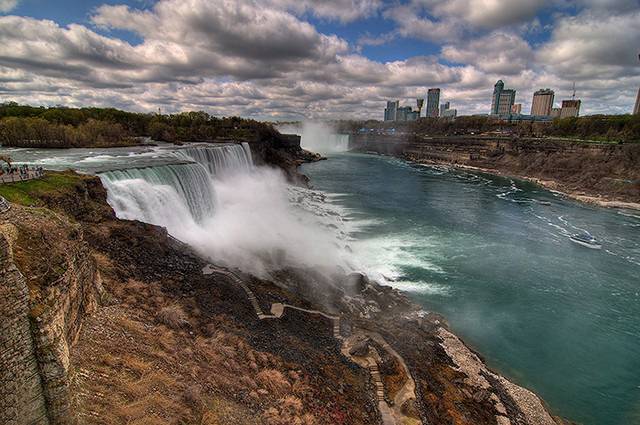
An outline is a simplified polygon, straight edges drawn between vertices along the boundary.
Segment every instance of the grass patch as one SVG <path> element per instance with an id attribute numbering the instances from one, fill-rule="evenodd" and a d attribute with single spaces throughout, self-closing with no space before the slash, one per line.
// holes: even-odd
<path id="1" fill-rule="evenodd" d="M 74 172 L 66 171 L 68 172 L 47 172 L 43 178 L 13 183 L 0 184 L 0 195 L 11 202 L 27 206 L 39 206 L 43 204 L 40 198 L 46 194 L 62 193 L 77 186 L 78 182 L 83 178 Z"/>

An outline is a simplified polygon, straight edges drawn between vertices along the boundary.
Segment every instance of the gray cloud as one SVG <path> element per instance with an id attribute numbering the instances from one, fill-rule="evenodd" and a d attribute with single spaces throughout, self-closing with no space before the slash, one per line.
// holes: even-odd
<path id="1" fill-rule="evenodd" d="M 124 6 L 101 6 L 92 16 L 93 28 L 80 25 L 59 26 L 56 22 L 11 16 L 0 17 L 0 96 L 27 103 L 111 106 L 140 111 L 202 109 L 217 115 L 237 115 L 276 119 L 301 118 L 380 118 L 386 99 L 397 99 L 411 105 L 431 87 L 443 88 L 442 100 L 448 100 L 463 113 L 487 113 L 493 84 L 499 77 L 518 90 L 517 100 L 528 110 L 533 90 L 543 87 L 555 88 L 558 100 L 569 95 L 574 79 L 586 113 L 630 110 L 639 82 L 637 63 L 640 11 L 630 8 L 627 0 L 617 0 L 610 11 L 603 7 L 600 0 L 551 0 L 580 8 L 578 16 L 557 15 L 553 20 L 550 40 L 536 47 L 525 40 L 527 33 L 540 27 L 532 14 L 547 6 L 547 2 L 514 0 L 510 11 L 501 11 L 496 0 L 416 0 L 384 7 L 378 0 L 329 0 L 325 2 L 282 0 L 209 1 L 205 0 L 161 0 L 143 11 Z M 433 40 L 445 43 L 439 55 L 384 62 L 369 59 L 338 36 L 322 33 L 303 18 L 308 15 L 344 22 L 381 13 L 398 25 L 380 38 L 364 34 L 358 44 L 373 46 L 390 40 L 395 36 Z M 132 31 L 140 36 L 140 44 L 131 44 L 114 36 L 110 29 Z"/>
<path id="2" fill-rule="evenodd" d="M 18 4 L 18 0 L 0 0 L 0 13 L 7 13 L 11 11 L 16 8 Z"/>

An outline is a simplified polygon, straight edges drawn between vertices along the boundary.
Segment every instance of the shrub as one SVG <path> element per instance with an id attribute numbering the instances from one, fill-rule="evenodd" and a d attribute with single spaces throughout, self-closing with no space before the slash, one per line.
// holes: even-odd
<path id="1" fill-rule="evenodd" d="M 162 308 L 158 313 L 156 317 L 159 322 L 163 324 L 172 329 L 179 329 L 189 324 L 185 313 L 180 307 L 176 305 L 166 307 Z"/>

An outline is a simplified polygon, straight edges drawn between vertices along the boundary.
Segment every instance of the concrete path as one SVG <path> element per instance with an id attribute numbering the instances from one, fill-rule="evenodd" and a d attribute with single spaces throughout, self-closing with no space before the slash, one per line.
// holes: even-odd
<path id="1" fill-rule="evenodd" d="M 253 292 L 247 285 L 232 272 L 209 264 L 201 270 L 204 275 L 220 274 L 227 277 L 244 290 L 259 320 L 278 319 L 282 317 L 287 308 L 327 318 L 333 322 L 333 335 L 335 339 L 341 342 L 341 353 L 350 360 L 369 371 L 376 390 L 376 398 L 381 416 L 383 425 L 399 425 L 421 423 L 415 419 L 408 417 L 402 413 L 402 406 L 407 400 L 416 398 L 415 391 L 415 383 L 406 364 L 400 355 L 377 333 L 359 329 L 352 337 L 346 339 L 341 335 L 340 324 L 340 317 L 328 314 L 318 310 L 310 310 L 287 304 L 275 303 L 271 305 L 270 314 L 265 314 L 259 304 Z M 402 368 L 406 377 L 405 383 L 394 398 L 393 406 L 389 405 L 385 396 L 384 384 L 379 369 L 379 364 L 381 357 L 374 347 L 370 347 L 367 356 L 354 356 L 349 352 L 358 338 L 369 338 L 378 343 L 381 347 L 398 361 Z"/>

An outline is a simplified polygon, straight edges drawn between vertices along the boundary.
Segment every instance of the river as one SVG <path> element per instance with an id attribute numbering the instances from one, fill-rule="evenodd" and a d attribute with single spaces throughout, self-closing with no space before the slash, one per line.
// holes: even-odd
<path id="1" fill-rule="evenodd" d="M 460 337 L 482 354 L 490 366 L 541 395 L 555 413 L 585 425 L 616 425 L 640 423 L 640 212 L 598 208 L 570 200 L 532 184 L 479 173 L 412 164 L 390 157 L 334 152 L 344 148 L 344 138 L 331 138 L 329 160 L 302 166 L 302 171 L 310 177 L 315 191 L 289 187 L 279 171 L 254 166 L 247 146 L 164 145 L 133 148 L 50 150 L 34 149 L 0 149 L 17 161 L 59 170 L 68 168 L 99 175 L 108 191 L 109 201 L 120 218 L 138 219 L 167 227 L 169 232 L 220 263 L 265 277 L 274 269 L 292 265 L 328 269 L 338 265 L 344 269 L 358 268 L 407 292 L 427 310 L 441 313 Z M 587 230 L 602 243 L 602 250 L 591 250 L 569 240 L 569 235 Z"/>
<path id="2" fill-rule="evenodd" d="M 584 424 L 605 425 L 640 423 L 640 212 L 620 211 L 595 207 L 573 201 L 529 183 L 485 174 L 412 164 L 389 157 L 346 153 L 330 155 L 329 160 L 302 166 L 316 189 L 339 195 L 335 200 L 350 212 L 353 220 L 364 220 L 370 224 L 354 235 L 354 246 L 367 266 L 392 280 L 394 285 L 405 290 L 427 310 L 442 313 L 455 332 L 484 356 L 489 365 L 541 395 L 555 413 Z M 602 250 L 589 249 L 569 241 L 568 235 L 587 230 L 602 243 Z"/>

